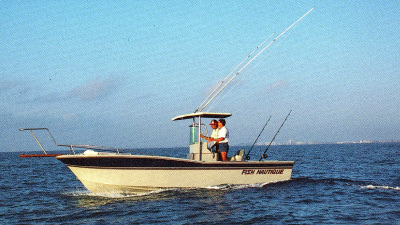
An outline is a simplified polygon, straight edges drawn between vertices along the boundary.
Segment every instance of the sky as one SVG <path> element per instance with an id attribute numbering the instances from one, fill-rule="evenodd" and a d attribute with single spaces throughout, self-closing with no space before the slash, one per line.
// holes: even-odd
<path id="1" fill-rule="evenodd" d="M 0 151 L 33 151 L 40 150 L 28 131 L 20 132 L 19 128 L 48 127 L 59 144 L 89 144 L 124 148 L 183 147 L 188 145 L 190 120 L 171 122 L 172 117 L 194 112 L 210 91 L 261 43 L 271 35 L 275 37 L 314 6 L 313 11 L 280 38 L 239 74 L 223 93 L 203 111 L 233 113 L 227 120 L 231 145 L 252 144 L 270 115 L 272 119 L 260 137 L 259 143 L 269 142 L 291 109 L 292 113 L 274 141 L 329 142 L 371 140 L 379 141 L 400 140 L 400 15 L 400 1 L 110 1 L 0 1 L 0 140 Z M 35 132 L 46 149 L 56 149 L 46 133 Z"/>

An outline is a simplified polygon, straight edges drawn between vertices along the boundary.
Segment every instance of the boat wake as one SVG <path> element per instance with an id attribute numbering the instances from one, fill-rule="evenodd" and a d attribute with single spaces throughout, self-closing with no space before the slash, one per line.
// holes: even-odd
<path id="1" fill-rule="evenodd" d="M 109 192 L 97 193 L 93 193 L 85 189 L 86 190 L 78 190 L 64 193 L 64 195 L 68 196 L 77 197 L 92 197 L 116 199 L 120 199 L 136 197 L 152 195 L 167 191 L 171 190 L 169 189 L 162 189 L 154 191 L 146 192 L 147 193 L 133 194 L 121 193 Z"/>
<path id="2" fill-rule="evenodd" d="M 298 178 L 294 178 L 289 181 L 299 184 L 330 184 L 334 185 L 351 186 L 363 189 L 373 189 L 392 190 L 399 191 L 400 187 L 398 186 L 392 186 L 380 184 L 373 184 L 372 182 L 368 181 L 357 181 L 349 179 L 332 178 L 320 179 L 311 178 L 305 177 L 302 177 Z"/>
<path id="3" fill-rule="evenodd" d="M 361 186 L 361 188 L 366 189 L 380 189 L 393 190 L 400 191 L 400 187 L 383 186 L 368 185 L 366 186 Z"/>
<path id="4" fill-rule="evenodd" d="M 247 184 L 228 184 L 215 186 L 211 186 L 200 188 L 201 189 L 206 189 L 227 190 L 235 190 L 240 189 L 255 188 L 259 188 L 263 187 L 267 185 L 279 183 L 283 183 L 291 180 L 286 180 L 284 181 L 275 181 L 263 183 Z M 198 188 L 193 188 L 196 189 L 200 189 Z"/>
<path id="5" fill-rule="evenodd" d="M 213 186 L 194 188 L 167 188 L 138 194 L 118 193 L 113 192 L 97 193 L 93 193 L 85 189 L 82 189 L 66 192 L 62 194 L 66 196 L 79 197 L 101 198 L 116 199 L 122 199 L 140 197 L 148 196 L 165 195 L 175 195 L 180 192 L 182 193 L 190 191 L 203 190 L 235 190 L 251 188 L 261 188 L 267 185 L 287 182 L 291 180 L 281 181 L 261 183 L 249 184 L 228 184 Z"/>
<path id="6" fill-rule="evenodd" d="M 111 199 L 116 199 L 114 200 L 123 199 L 148 198 L 161 198 L 166 197 L 177 196 L 177 195 L 194 191 L 205 191 L 220 190 L 225 191 L 245 189 L 252 188 L 261 188 L 266 187 L 269 185 L 302 185 L 300 184 L 309 185 L 323 184 L 326 185 L 333 185 L 350 186 L 363 189 L 378 190 L 389 190 L 400 191 L 400 186 L 393 186 L 373 184 L 371 182 L 348 180 L 350 179 L 318 179 L 303 177 L 299 178 L 294 178 L 289 180 L 283 181 L 249 184 L 228 184 L 196 188 L 168 188 L 144 193 L 136 194 L 112 193 L 114 192 L 102 193 L 92 193 L 85 189 L 72 191 L 64 193 L 64 195 L 68 196 L 88 198 Z"/>

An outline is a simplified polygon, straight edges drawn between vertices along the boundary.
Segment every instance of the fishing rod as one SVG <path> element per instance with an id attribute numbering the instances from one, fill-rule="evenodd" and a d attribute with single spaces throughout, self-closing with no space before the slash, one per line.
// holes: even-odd
<path id="1" fill-rule="evenodd" d="M 267 158 L 267 157 L 266 153 L 274 140 L 282 127 L 291 113 L 292 110 L 291 109 L 283 122 L 276 133 L 275 134 L 271 141 L 267 147 L 263 154 L 260 158 L 259 160 L 260 162 L 263 158 Z"/>
<path id="2" fill-rule="evenodd" d="M 212 96 L 207 102 L 200 110 L 195 110 L 201 112 L 214 98 L 218 96 L 235 77 L 239 74 L 253 61 L 264 51 L 269 47 L 283 35 L 288 31 L 296 24 L 300 21 L 312 11 L 316 7 L 313 7 L 306 13 L 298 19 L 286 29 L 281 33 L 265 47 L 256 55 L 250 60 L 233 76 L 220 88 L 219 87 L 219 91 L 218 91 L 214 94 Z M 216 90 L 212 91 L 215 92 Z"/>
<path id="3" fill-rule="evenodd" d="M 249 155 L 252 149 L 256 143 L 257 141 L 264 129 L 267 125 L 271 118 L 271 116 L 270 116 L 264 126 L 256 139 L 250 149 L 245 157 L 246 160 L 250 160 L 250 156 Z"/>
<path id="4" fill-rule="evenodd" d="M 232 70 L 221 82 L 206 98 L 199 106 L 195 111 L 196 113 L 203 105 L 223 84 L 240 66 L 250 58 L 252 54 L 258 50 L 263 44 L 275 34 L 275 32 L 273 33 L 259 45 L 250 53 L 249 53 L 247 57 Z"/>

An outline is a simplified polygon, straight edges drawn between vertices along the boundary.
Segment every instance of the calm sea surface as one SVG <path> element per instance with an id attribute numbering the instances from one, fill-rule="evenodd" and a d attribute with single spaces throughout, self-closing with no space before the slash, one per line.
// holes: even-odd
<path id="1" fill-rule="evenodd" d="M 240 185 L 227 185 L 215 187 L 192 189 L 178 189 L 166 190 L 141 196 L 95 195 L 88 192 L 63 163 L 53 158 L 19 158 L 19 153 L 0 153 L 0 200 L 0 224 L 400 224 L 400 143 L 377 144 L 314 145 L 308 146 L 274 146 L 269 149 L 269 159 L 280 160 L 295 160 L 291 181 L 270 184 Z M 182 157 L 186 155 L 186 148 L 139 150 L 143 153 Z M 252 159 L 258 159 L 263 149 L 253 149 Z M 230 154 L 239 149 L 232 146 Z"/>

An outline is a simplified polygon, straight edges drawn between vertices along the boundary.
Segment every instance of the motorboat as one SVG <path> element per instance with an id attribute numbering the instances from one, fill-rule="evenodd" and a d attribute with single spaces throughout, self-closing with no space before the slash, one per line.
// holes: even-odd
<path id="1" fill-rule="evenodd" d="M 262 184 L 290 180 L 294 161 L 263 160 L 266 156 L 265 152 L 258 161 L 250 161 L 249 151 L 246 156 L 244 149 L 238 151 L 226 161 L 221 161 L 219 154 L 213 151 L 206 140 L 201 138 L 203 124 L 201 119 L 221 119 L 230 117 L 232 113 L 208 112 L 204 111 L 208 104 L 244 69 L 268 47 L 315 8 L 312 8 L 283 32 L 273 39 L 267 46 L 260 50 L 266 40 L 251 53 L 233 70 L 193 113 L 176 116 L 172 121 L 189 120 L 189 134 L 190 138 L 187 157 L 183 158 L 147 155 L 141 155 L 122 153 L 118 149 L 98 146 L 82 145 L 66 145 L 57 143 L 47 128 L 28 128 L 19 130 L 29 130 L 42 149 L 46 153 L 32 131 L 37 130 L 47 130 L 57 146 L 65 146 L 70 148 L 72 154 L 56 156 L 56 159 L 62 162 L 69 168 L 88 190 L 94 193 L 139 193 L 172 188 L 194 188 L 209 187 L 228 184 L 240 185 L 245 184 Z M 75 148 L 84 148 L 84 152 L 76 155 Z M 249 58 L 255 51 L 259 51 L 253 58 Z M 103 151 L 111 149 L 117 150 L 115 152 Z"/>
<path id="2" fill-rule="evenodd" d="M 198 122 L 190 124 L 190 135 L 189 152 L 186 159 L 173 157 L 142 155 L 135 155 L 119 153 L 101 152 L 90 150 L 86 150 L 83 154 L 65 155 L 55 157 L 62 162 L 69 168 L 88 190 L 94 193 L 102 193 L 106 192 L 121 193 L 140 193 L 163 189 L 176 188 L 194 188 L 215 186 L 227 184 L 248 184 L 265 183 L 283 181 L 290 179 L 294 161 L 246 161 L 244 155 L 244 150 L 240 150 L 227 161 L 219 161 L 219 155 L 209 149 L 207 142 L 201 141 L 200 135 L 201 121 L 202 118 L 226 118 L 232 114 L 226 113 L 201 113 L 188 114 L 176 117 L 172 120 L 193 119 Z"/>

